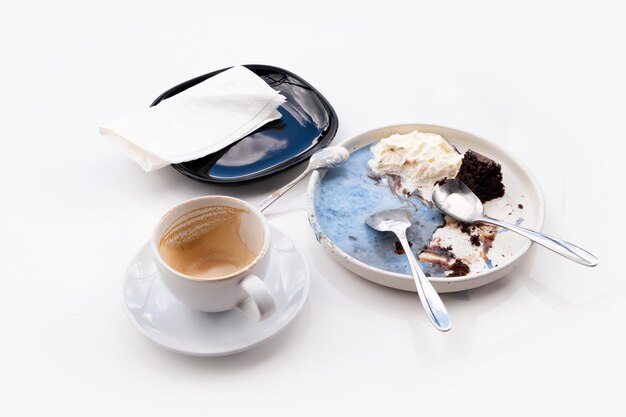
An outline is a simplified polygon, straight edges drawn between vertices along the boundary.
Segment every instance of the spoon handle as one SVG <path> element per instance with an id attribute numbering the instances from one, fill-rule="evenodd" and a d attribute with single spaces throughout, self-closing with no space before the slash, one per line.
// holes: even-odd
<path id="1" fill-rule="evenodd" d="M 417 260 L 415 257 L 407 240 L 405 232 L 395 232 L 400 241 L 408 260 L 413 275 L 420 300 L 430 320 L 437 329 L 444 332 L 450 330 L 451 325 L 448 313 L 438 293 L 437 293 L 428 279 L 421 269 Z"/>
<path id="2" fill-rule="evenodd" d="M 592 267 L 598 265 L 598 260 L 595 256 L 583 249 L 577 246 L 557 238 L 552 237 L 532 230 L 508 223 L 486 216 L 484 216 L 480 221 L 493 224 L 507 229 L 517 233 L 555 252 L 571 260 L 583 265 Z"/>
<path id="3" fill-rule="evenodd" d="M 310 172 L 310 168 L 306 167 L 308 168 L 297 177 L 293 180 L 281 188 L 273 192 L 267 197 L 264 199 L 258 209 L 262 212 L 272 204 L 279 198 L 296 184 Z"/>

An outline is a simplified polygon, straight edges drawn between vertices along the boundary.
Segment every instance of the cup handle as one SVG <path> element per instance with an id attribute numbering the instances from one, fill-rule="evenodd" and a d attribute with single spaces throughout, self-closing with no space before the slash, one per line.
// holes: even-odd
<path id="1" fill-rule="evenodd" d="M 258 321 L 264 320 L 275 312 L 276 306 L 274 298 L 265 284 L 260 278 L 255 275 L 248 275 L 239 284 L 248 295 L 245 299 L 240 302 L 237 307 L 241 312 L 249 318 Z"/>

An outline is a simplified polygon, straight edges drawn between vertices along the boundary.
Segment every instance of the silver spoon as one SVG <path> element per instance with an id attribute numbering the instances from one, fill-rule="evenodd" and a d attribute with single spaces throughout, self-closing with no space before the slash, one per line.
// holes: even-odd
<path id="1" fill-rule="evenodd" d="M 334 168 L 344 163 L 349 157 L 349 153 L 347 149 L 341 146 L 329 146 L 318 151 L 313 154 L 305 171 L 292 181 L 278 190 L 274 192 L 264 199 L 259 208 L 261 212 L 262 212 L 296 184 L 310 172 L 313 170 L 321 169 Z"/>
<path id="2" fill-rule="evenodd" d="M 571 260 L 586 266 L 595 266 L 599 263 L 596 257 L 583 249 L 565 241 L 528 229 L 501 221 L 484 215 L 482 202 L 465 184 L 457 179 L 447 179 L 441 184 L 436 184 L 433 189 L 432 200 L 436 207 L 446 214 L 464 223 L 482 222 L 496 225 L 513 231 Z"/>
<path id="3" fill-rule="evenodd" d="M 429 318 L 435 327 L 441 331 L 448 331 L 451 327 L 449 316 L 444 304 L 441 299 L 424 273 L 421 269 L 417 260 L 411 249 L 406 237 L 406 230 L 411 224 L 411 218 L 409 212 L 403 209 L 394 209 L 378 212 L 368 217 L 365 221 L 367 225 L 376 230 L 383 232 L 390 231 L 396 234 L 408 259 L 420 300 Z"/>

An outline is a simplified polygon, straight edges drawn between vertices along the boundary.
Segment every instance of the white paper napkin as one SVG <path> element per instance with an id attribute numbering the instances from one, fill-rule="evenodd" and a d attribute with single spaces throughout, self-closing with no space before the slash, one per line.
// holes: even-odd
<path id="1" fill-rule="evenodd" d="M 136 162 L 146 171 L 152 171 L 173 163 L 177 163 L 197 159 L 222 149 L 271 121 L 282 117 L 276 109 L 285 101 L 284 97 L 270 87 L 253 72 L 242 66 L 236 66 L 204 81 L 156 105 L 102 125 L 99 129 L 100 134 L 111 141 Z"/>

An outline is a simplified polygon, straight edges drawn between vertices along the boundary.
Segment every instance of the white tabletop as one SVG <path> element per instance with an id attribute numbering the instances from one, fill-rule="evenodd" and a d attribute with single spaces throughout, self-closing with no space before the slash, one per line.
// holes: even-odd
<path id="1" fill-rule="evenodd" d="M 1 6 L 0 114 L 2 135 L 0 253 L 4 267 L 0 308 L 0 415 L 287 415 L 442 415 L 479 411 L 484 415 L 527 414 L 555 405 L 561 413 L 626 409 L 626 277 L 620 266 L 623 198 L 611 192 L 623 175 L 626 75 L 624 9 L 601 1 L 558 5 L 521 3 L 510 9 L 495 1 L 452 5 L 364 1 L 349 7 L 319 0 L 302 7 L 292 2 L 201 2 L 189 8 L 182 2 L 149 2 L 131 7 L 126 1 L 106 1 L 99 6 L 61 1 L 35 6 Z M 598 268 L 585 268 L 538 247 L 517 271 L 487 287 L 443 296 L 454 324 L 446 335 L 433 330 L 414 294 L 381 287 L 356 276 L 335 263 L 313 237 L 305 212 L 306 183 L 301 183 L 268 211 L 269 222 L 292 238 L 306 256 L 312 274 L 308 303 L 288 328 L 266 344 L 235 356 L 195 359 L 165 351 L 137 332 L 123 313 L 121 293 L 124 271 L 164 211 L 185 199 L 207 194 L 229 194 L 255 203 L 302 171 L 302 165 L 254 185 L 226 188 L 195 182 L 168 168 L 147 174 L 98 135 L 97 125 L 146 106 L 163 91 L 187 79 L 233 64 L 264 63 L 288 69 L 313 84 L 335 107 L 341 123 L 334 143 L 379 126 L 400 123 L 433 123 L 465 130 L 501 145 L 527 165 L 543 187 L 546 203 L 545 231 L 585 247 L 601 259 Z"/>

